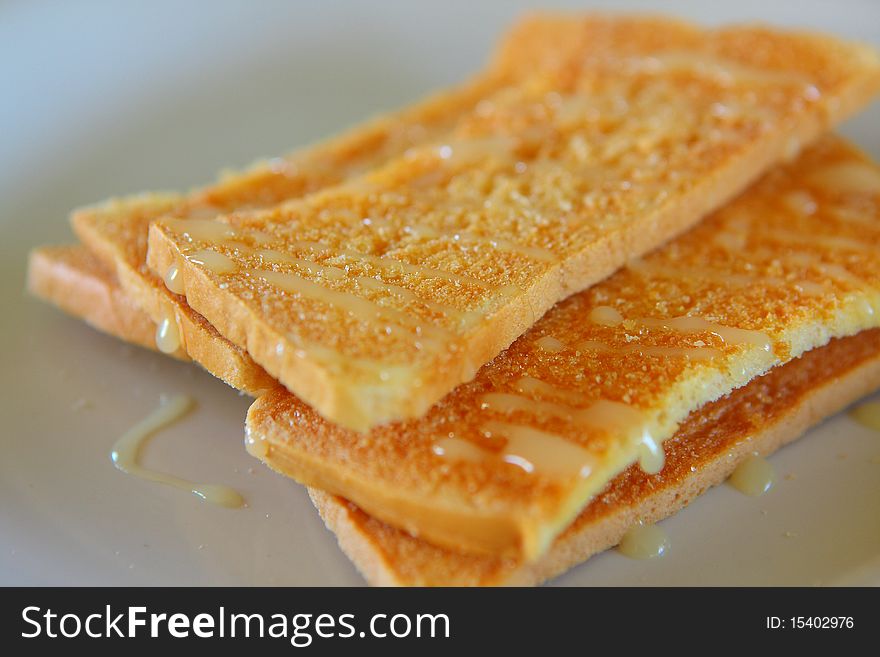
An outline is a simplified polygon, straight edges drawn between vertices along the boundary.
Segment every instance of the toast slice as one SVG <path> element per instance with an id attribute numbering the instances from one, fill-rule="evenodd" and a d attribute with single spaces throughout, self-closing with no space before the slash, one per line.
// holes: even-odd
<path id="1" fill-rule="evenodd" d="M 529 328 L 556 302 L 601 280 L 626 263 L 686 229 L 751 183 L 760 173 L 863 104 L 880 84 L 880 65 L 872 50 L 814 35 L 744 26 L 705 31 L 672 20 L 629 18 L 538 18 L 518 26 L 496 62 L 497 69 L 516 71 L 520 79 L 480 101 L 473 112 L 465 113 L 442 140 L 416 148 L 359 178 L 269 210 L 232 213 L 219 222 L 164 219 L 150 224 L 148 265 L 159 277 L 171 272 L 190 306 L 326 419 L 359 432 L 390 421 L 417 418 Z"/>
<path id="2" fill-rule="evenodd" d="M 215 184 L 184 195 L 152 193 L 111 200 L 75 211 L 71 218 L 75 234 L 107 267 L 114 271 L 127 295 L 142 307 L 159 327 L 157 343 L 162 350 L 185 352 L 210 372 L 235 388 L 256 396 L 271 386 L 270 379 L 245 351 L 224 338 L 200 315 L 188 306 L 184 297 L 169 290 L 162 278 L 154 275 L 146 268 L 147 235 L 150 222 L 161 216 L 204 218 L 240 208 L 268 207 L 342 181 L 402 153 L 409 148 L 446 132 L 458 117 L 505 83 L 501 76 L 490 72 L 447 92 L 439 93 L 409 108 L 372 120 L 336 138 L 290 155 L 258 164 L 248 171 L 226 174 Z"/>
<path id="3" fill-rule="evenodd" d="M 557 305 L 514 345 L 430 410 L 426 418 L 380 427 L 364 435 L 328 422 L 305 403 L 280 387 L 256 400 L 248 413 L 248 449 L 271 467 L 309 485 L 349 499 L 372 516 L 443 547 L 535 560 L 613 476 L 637 460 L 650 472 L 662 465 L 662 444 L 691 412 L 775 367 L 829 341 L 878 326 L 880 314 L 880 168 L 838 138 L 828 136 L 788 165 L 778 167 L 747 192 L 675 241 L 592 288 Z"/>
<path id="4" fill-rule="evenodd" d="M 598 494 L 539 559 L 534 562 L 463 553 L 437 547 L 371 517 L 350 502 L 313 488 L 308 491 L 328 528 L 334 532 L 342 549 L 370 584 L 380 586 L 460 586 L 537 585 L 619 543 L 626 531 L 638 523 L 655 523 L 679 511 L 712 486 L 722 483 L 742 461 L 755 453 L 766 456 L 802 435 L 812 426 L 880 387 L 880 332 L 876 329 L 832 341 L 827 345 L 811 351 L 692 413 L 665 446 L 667 463 L 659 474 L 649 475 L 632 465 Z"/>
<path id="5" fill-rule="evenodd" d="M 352 503 L 314 488 L 308 490 L 325 523 L 337 536 L 340 546 L 371 585 L 421 586 L 536 585 L 616 544 L 632 524 L 657 522 L 681 509 L 706 489 L 723 481 L 742 459 L 755 452 L 766 455 L 801 435 L 805 430 L 880 386 L 880 330 L 869 330 L 852 337 L 832 340 L 829 344 L 809 352 L 692 413 L 664 447 L 667 459 L 661 472 L 650 476 L 634 465 L 616 477 L 554 542 L 546 554 L 535 562 L 462 553 L 440 548 L 367 515 Z M 155 350 L 153 322 L 126 298 L 114 277 L 85 247 L 44 247 L 31 253 L 29 279 L 31 291 L 105 332 Z"/>

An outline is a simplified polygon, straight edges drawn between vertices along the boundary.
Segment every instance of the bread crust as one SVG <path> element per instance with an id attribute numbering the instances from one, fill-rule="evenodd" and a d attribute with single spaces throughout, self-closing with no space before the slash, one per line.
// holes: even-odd
<path id="1" fill-rule="evenodd" d="M 755 453 L 767 456 L 803 435 L 808 429 L 880 387 L 880 331 L 874 330 L 839 340 L 811 352 L 705 408 L 695 412 L 667 449 L 672 450 L 666 468 L 659 475 L 647 476 L 634 467 L 622 474 L 583 512 L 540 559 L 534 562 L 460 553 L 435 546 L 372 518 L 348 501 L 314 488 L 308 491 L 329 530 L 335 534 L 341 548 L 372 586 L 537 586 L 619 543 L 626 531 L 638 522 L 655 523 L 678 512 L 709 488 L 721 484 L 744 459 Z M 695 459 L 688 450 L 699 449 Z"/>
<path id="2" fill-rule="evenodd" d="M 420 419 L 383 426 L 363 435 L 333 424 L 282 388 L 266 394 L 250 407 L 247 423 L 251 452 L 271 467 L 303 483 L 347 498 L 374 517 L 453 550 L 535 559 L 609 481 L 643 454 L 645 436 L 663 443 L 694 409 L 725 395 L 767 371 L 831 340 L 876 327 L 880 321 L 880 255 L 871 245 L 880 243 L 880 168 L 843 141 L 829 135 L 787 166 L 778 167 L 750 190 L 685 235 L 592 288 L 561 302 L 469 383 L 456 389 Z M 588 472 L 559 474 L 539 468 L 529 471 L 509 461 L 510 440 L 527 441 L 512 454 L 518 457 L 531 441 L 578 449 L 571 458 L 586 464 Z M 637 425 L 628 426 L 616 415 L 596 423 L 584 420 L 596 403 L 638 416 Z M 619 316 L 610 326 L 592 317 L 602 308 Z M 444 457 L 447 437 L 466 455 Z"/>

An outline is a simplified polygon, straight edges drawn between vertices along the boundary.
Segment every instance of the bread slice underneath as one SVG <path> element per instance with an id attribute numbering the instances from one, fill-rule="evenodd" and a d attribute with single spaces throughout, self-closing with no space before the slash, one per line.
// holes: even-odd
<path id="1" fill-rule="evenodd" d="M 336 534 L 340 546 L 370 584 L 415 586 L 536 585 L 560 574 L 596 554 L 618 544 L 627 530 L 640 522 L 653 523 L 676 513 L 712 486 L 722 483 L 744 459 L 753 454 L 767 455 L 804 434 L 810 428 L 880 386 L 880 329 L 872 329 L 851 337 L 834 340 L 827 345 L 811 351 L 692 414 L 673 439 L 665 442 L 666 464 L 660 473 L 648 476 L 637 466 L 630 467 L 611 482 L 557 539 L 543 556 L 534 562 L 461 553 L 435 546 L 371 517 L 350 502 L 317 489 L 308 490 L 328 528 Z"/>
<path id="2" fill-rule="evenodd" d="M 122 288 L 115 272 L 90 250 L 80 244 L 36 247 L 29 255 L 27 287 L 32 294 L 83 320 L 97 330 L 149 349 L 156 350 L 157 325 L 132 296 Z M 248 356 L 240 350 L 227 348 L 225 340 L 215 332 L 206 330 L 200 340 L 177 349 L 171 355 L 181 360 L 193 359 L 211 373 L 244 392 L 253 395 L 272 386 L 275 382 L 266 372 L 257 366 L 248 366 Z M 195 323 L 210 326 L 194 312 L 187 316 Z"/>
<path id="3" fill-rule="evenodd" d="M 40 246 L 31 251 L 29 257 L 27 283 L 28 291 L 73 316 L 82 319 L 92 327 L 131 343 L 155 350 L 156 325 L 131 297 L 122 290 L 113 272 L 85 247 L 79 245 Z M 188 359 L 185 352 L 180 348 L 171 355 L 184 360 Z"/>
<path id="4" fill-rule="evenodd" d="M 635 465 L 621 474 L 587 507 L 539 560 L 532 562 L 462 553 L 434 546 L 374 518 L 346 500 L 314 488 L 308 490 L 328 528 L 335 533 L 342 549 L 372 585 L 536 585 L 617 544 L 629 528 L 639 521 L 652 523 L 674 514 L 712 486 L 721 483 L 743 459 L 754 453 L 767 455 L 802 435 L 807 429 L 880 386 L 880 330 L 876 329 L 833 341 L 796 359 L 692 414 L 674 437 L 665 443 L 666 463 L 660 474 L 647 475 Z M 28 286 L 34 294 L 87 321 L 93 327 L 127 341 L 154 349 L 153 322 L 124 295 L 113 275 L 85 248 L 78 246 L 40 247 L 31 254 Z"/>

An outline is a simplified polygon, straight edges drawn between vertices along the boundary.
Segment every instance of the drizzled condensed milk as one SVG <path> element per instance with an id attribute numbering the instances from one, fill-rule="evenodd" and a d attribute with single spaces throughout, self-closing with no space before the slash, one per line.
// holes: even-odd
<path id="1" fill-rule="evenodd" d="M 224 485 L 197 483 L 172 475 L 149 469 L 141 465 L 139 459 L 140 452 L 145 443 L 152 435 L 181 418 L 194 407 L 194 400 L 190 397 L 181 395 L 170 399 L 162 399 L 158 408 L 120 437 L 114 445 L 111 452 L 111 460 L 117 469 L 145 480 L 159 483 L 190 492 L 206 502 L 229 508 L 238 508 L 244 506 L 244 500 L 238 492 Z"/>
<path id="2" fill-rule="evenodd" d="M 772 342 L 769 336 L 761 331 L 744 329 L 713 323 L 700 316 L 686 316 L 664 319 L 643 317 L 630 320 L 625 319 L 617 309 L 609 306 L 596 306 L 590 313 L 590 318 L 594 323 L 606 326 L 618 326 L 627 322 L 631 323 L 635 326 L 653 327 L 665 329 L 686 334 L 705 332 L 710 332 L 720 337 L 722 341 L 728 344 L 757 346 L 766 351 L 771 350 Z"/>
<path id="3" fill-rule="evenodd" d="M 667 533 L 661 528 L 656 525 L 639 523 L 627 531 L 617 547 L 618 552 L 632 559 L 644 560 L 660 557 L 667 553 L 671 544 Z"/>
<path id="4" fill-rule="evenodd" d="M 174 313 L 166 311 L 162 320 L 158 323 L 156 331 L 156 346 L 162 353 L 171 354 L 180 349 L 182 344 L 181 331 Z"/>
<path id="5" fill-rule="evenodd" d="M 187 254 L 186 257 L 189 261 L 202 266 L 216 274 L 220 275 L 232 273 L 238 270 L 238 266 L 236 262 L 227 256 L 217 251 L 210 249 L 200 249 L 200 250 Z"/>
<path id="6" fill-rule="evenodd" d="M 861 425 L 876 431 L 880 431 L 880 402 L 866 402 L 856 406 L 849 411 L 849 415 Z"/>
<path id="7" fill-rule="evenodd" d="M 524 415 L 535 418 L 558 418 L 572 424 L 607 433 L 636 443 L 639 465 L 647 474 L 656 474 L 662 470 L 665 460 L 662 444 L 648 432 L 644 414 L 637 408 L 625 403 L 601 399 L 584 406 L 579 394 L 561 389 L 533 377 L 524 377 L 515 384 L 519 394 L 496 392 L 484 394 L 479 401 L 481 410 L 497 415 L 511 416 Z M 528 425 L 493 421 L 484 425 L 485 434 L 506 438 L 507 443 L 501 454 L 503 460 L 518 466 L 528 473 L 558 474 L 586 476 L 590 472 L 588 452 L 574 442 Z M 641 326 L 661 328 L 687 334 L 709 331 L 728 344 L 754 346 L 766 351 L 771 348 L 770 337 L 759 331 L 739 329 L 710 322 L 701 317 L 687 316 L 668 319 L 642 318 L 630 321 Z M 695 360 L 710 359 L 721 355 L 720 350 L 705 346 L 683 347 L 668 347 L 633 345 L 617 348 L 601 343 L 587 341 L 577 344 L 577 350 L 614 351 L 620 353 L 639 353 L 663 357 L 682 357 Z M 481 460 L 492 453 L 466 441 L 443 439 L 445 444 L 435 443 L 434 453 L 439 456 L 469 460 Z M 596 306 L 589 313 L 590 320 L 603 326 L 616 327 L 627 321 L 618 310 L 609 306 Z M 536 340 L 535 344 L 543 352 L 553 354 L 566 350 L 568 345 L 551 335 L 546 335 Z"/>
<path id="8" fill-rule="evenodd" d="M 496 415 L 507 416 L 521 414 L 539 418 L 553 417 L 581 426 L 612 433 L 617 437 L 639 441 L 639 463 L 647 473 L 655 473 L 662 469 L 664 458 L 662 447 L 646 430 L 644 419 L 639 410 L 621 403 L 604 400 L 599 400 L 583 408 L 573 407 L 563 403 L 534 399 L 528 396 L 506 393 L 487 393 L 481 399 L 480 410 Z M 592 469 L 592 458 L 588 451 L 573 441 L 528 425 L 496 420 L 484 422 L 483 433 L 488 438 L 502 438 L 506 442 L 500 453 L 495 456 L 529 473 L 551 476 L 588 476 Z M 437 440 L 431 448 L 436 456 L 459 460 L 478 461 L 493 456 L 494 452 L 479 447 L 468 441 L 451 436 Z M 518 381 L 518 389 L 523 392 L 541 392 L 569 399 L 578 397 L 572 393 L 557 389 L 537 379 L 525 378 Z"/>
<path id="9" fill-rule="evenodd" d="M 185 294 L 185 288 L 183 284 L 183 277 L 177 264 L 174 264 L 169 267 L 164 278 L 164 282 L 167 288 L 172 292 L 176 294 Z"/>
<path id="10" fill-rule="evenodd" d="M 776 479 L 776 474 L 771 464 L 761 456 L 756 454 L 749 456 L 738 465 L 728 479 L 729 484 L 743 494 L 753 497 L 762 495 L 771 489 Z"/>

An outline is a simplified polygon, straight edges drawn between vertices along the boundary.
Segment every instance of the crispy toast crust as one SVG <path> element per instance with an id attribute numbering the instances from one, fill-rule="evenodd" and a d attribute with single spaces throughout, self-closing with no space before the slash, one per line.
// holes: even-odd
<path id="1" fill-rule="evenodd" d="M 384 426 L 362 435 L 333 424 L 285 390 L 274 390 L 253 403 L 248 415 L 249 449 L 269 466 L 304 483 L 348 498 L 373 516 L 454 550 L 537 558 L 607 482 L 636 459 L 648 457 L 692 411 L 828 340 L 877 326 L 880 316 L 880 255 L 872 245 L 880 242 L 880 168 L 838 138 L 826 137 L 791 164 L 772 171 L 751 190 L 682 237 L 586 291 L 559 304 L 502 355 L 432 408 L 424 419 Z"/>
<path id="2" fill-rule="evenodd" d="M 722 483 L 742 460 L 755 453 L 767 455 L 798 438 L 812 426 L 880 387 L 880 331 L 874 329 L 852 337 L 839 339 L 777 369 L 692 414 L 666 446 L 668 460 L 661 474 L 646 475 L 634 465 L 620 475 L 586 508 L 540 559 L 530 564 L 522 560 L 465 554 L 437 547 L 371 517 L 350 502 L 317 489 L 310 489 L 310 496 L 341 547 L 370 584 L 380 586 L 458 586 L 537 585 L 564 572 L 588 558 L 619 543 L 625 532 L 638 522 L 654 523 L 679 511 L 712 486 Z"/>
<path id="3" fill-rule="evenodd" d="M 546 555 L 534 563 L 461 553 L 439 548 L 373 518 L 345 500 L 314 488 L 308 490 L 324 521 L 365 578 L 373 585 L 535 585 L 614 545 L 635 521 L 655 522 L 679 510 L 709 487 L 724 480 L 744 455 L 758 452 L 766 455 L 800 435 L 805 430 L 880 385 L 880 337 L 876 330 L 838 340 L 778 369 L 693 414 L 666 447 L 668 460 L 662 472 L 650 477 L 634 466 L 618 476 L 554 543 Z M 125 296 L 113 274 L 85 247 L 74 245 L 36 249 L 31 255 L 28 280 L 30 292 L 85 320 L 96 329 L 154 350 L 155 323 Z"/>
<path id="4" fill-rule="evenodd" d="M 201 236 L 184 222 L 159 220 L 151 225 L 148 263 L 157 274 L 179 267 L 188 303 L 281 382 L 330 421 L 361 431 L 382 423 L 418 417 L 531 326 L 557 301 L 604 278 L 630 259 L 676 235 L 739 192 L 759 174 L 862 105 L 880 84 L 880 68 L 871 50 L 818 36 L 749 27 L 702 31 L 681 23 L 635 18 L 534 21 L 518 29 L 511 43 L 527 43 L 537 53 L 529 65 L 516 49 L 502 50 L 495 67 L 519 71 L 518 81 L 489 96 L 461 118 L 444 141 L 414 150 L 361 178 L 271 210 L 227 215 L 232 235 L 221 239 Z M 229 265 L 221 271 L 190 257 L 207 248 Z"/>

